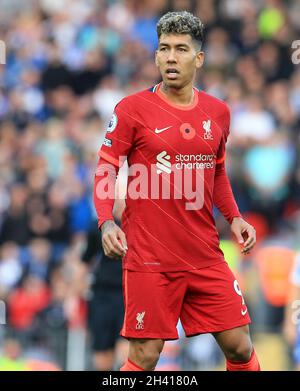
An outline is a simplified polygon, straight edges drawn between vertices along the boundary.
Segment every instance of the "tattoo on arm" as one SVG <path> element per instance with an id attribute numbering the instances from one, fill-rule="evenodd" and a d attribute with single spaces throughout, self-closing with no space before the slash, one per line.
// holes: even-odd
<path id="1" fill-rule="evenodd" d="M 101 230 L 102 234 L 105 234 L 108 230 L 112 229 L 115 225 L 114 221 L 112 220 L 107 220 L 109 221 L 105 221 L 101 226 Z"/>

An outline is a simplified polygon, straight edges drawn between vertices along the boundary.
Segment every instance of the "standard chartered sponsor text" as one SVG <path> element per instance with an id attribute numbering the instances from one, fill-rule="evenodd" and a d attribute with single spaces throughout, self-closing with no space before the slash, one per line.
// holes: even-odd
<path id="1" fill-rule="evenodd" d="M 213 169 L 214 167 L 214 161 L 215 155 L 211 154 L 207 155 L 208 154 L 179 154 L 175 156 L 175 161 L 176 161 L 175 165 L 176 169 Z"/>

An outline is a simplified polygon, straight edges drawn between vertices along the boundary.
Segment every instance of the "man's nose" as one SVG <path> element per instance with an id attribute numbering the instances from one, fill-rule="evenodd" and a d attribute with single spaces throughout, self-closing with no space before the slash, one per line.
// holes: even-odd
<path id="1" fill-rule="evenodd" d="M 172 63 L 177 61 L 175 54 L 175 50 L 173 49 L 171 49 L 168 54 L 167 62 L 172 62 Z"/>

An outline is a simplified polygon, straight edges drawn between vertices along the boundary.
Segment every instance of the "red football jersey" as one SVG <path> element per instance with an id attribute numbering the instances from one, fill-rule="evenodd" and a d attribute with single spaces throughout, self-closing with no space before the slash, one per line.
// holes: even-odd
<path id="1" fill-rule="evenodd" d="M 190 106 L 178 106 L 170 103 L 160 90 L 160 84 L 152 88 L 124 98 L 116 107 L 108 128 L 105 140 L 99 152 L 102 161 L 108 162 L 118 168 L 127 157 L 129 169 L 126 206 L 122 219 L 122 227 L 127 237 L 128 251 L 123 260 L 124 267 L 131 270 L 156 272 L 191 270 L 213 265 L 224 260 L 223 254 L 219 247 L 219 239 L 213 216 L 214 188 L 217 164 L 224 165 L 225 153 L 225 145 L 229 131 L 230 116 L 228 107 L 225 103 L 201 91 L 194 89 L 194 100 Z M 229 221 L 235 216 L 240 216 L 231 192 L 228 196 L 224 193 L 224 201 L 231 203 L 229 216 L 222 212 Z M 97 191 L 105 208 L 105 194 L 99 194 L 100 185 Z M 222 204 L 222 194 L 218 195 Z"/>

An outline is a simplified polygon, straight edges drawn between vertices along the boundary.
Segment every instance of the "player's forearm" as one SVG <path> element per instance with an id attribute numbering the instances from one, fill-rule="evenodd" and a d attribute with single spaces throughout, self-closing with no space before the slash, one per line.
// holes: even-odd
<path id="1" fill-rule="evenodd" d="M 113 210 L 115 195 L 115 188 L 117 173 L 118 169 L 114 166 L 102 158 L 100 158 L 98 164 L 95 176 L 94 185 L 94 203 L 97 214 L 99 227 L 106 221 L 110 220 L 114 220 L 113 214 Z"/>
<path id="2" fill-rule="evenodd" d="M 215 177 L 214 189 L 213 196 L 213 200 L 215 205 L 223 215 L 227 221 L 231 224 L 234 217 L 240 217 L 241 215 L 237 206 L 227 174 L 226 175 L 225 164 L 223 163 L 217 165 Z"/>

